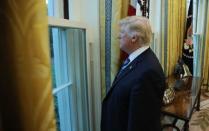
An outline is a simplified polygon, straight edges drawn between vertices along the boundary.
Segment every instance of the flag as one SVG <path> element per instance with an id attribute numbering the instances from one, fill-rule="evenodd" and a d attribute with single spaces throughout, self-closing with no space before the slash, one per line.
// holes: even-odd
<path id="1" fill-rule="evenodd" d="M 137 0 L 130 0 L 129 6 L 128 9 L 128 16 L 131 16 L 136 15 Z"/>
<path id="2" fill-rule="evenodd" d="M 149 10 L 150 0 L 130 0 L 128 11 L 128 16 L 134 16 L 132 15 L 143 16 L 149 18 Z"/>
<path id="3" fill-rule="evenodd" d="M 149 18 L 149 12 L 150 0 L 137 0 L 137 9 L 136 13 L 137 11 L 136 15 L 139 16 L 143 16 Z"/>
<path id="4" fill-rule="evenodd" d="M 192 33 L 193 35 L 192 28 L 192 23 L 193 7 L 193 0 L 190 0 L 190 4 L 189 6 L 187 18 L 186 25 L 186 31 L 184 36 L 184 40 L 182 52 L 182 58 L 184 62 L 189 68 L 190 71 L 193 75 L 193 48 Z"/>

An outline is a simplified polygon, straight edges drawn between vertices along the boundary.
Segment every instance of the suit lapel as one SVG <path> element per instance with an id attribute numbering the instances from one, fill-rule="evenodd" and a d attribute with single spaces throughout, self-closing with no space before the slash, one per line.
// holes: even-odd
<path id="1" fill-rule="evenodd" d="M 121 79 L 122 78 L 127 75 L 130 71 L 134 69 L 137 63 L 136 60 L 134 63 L 134 61 L 128 65 L 121 73 L 122 74 L 117 75 L 115 79 L 112 84 L 112 87 L 114 87 L 114 85 L 118 83 Z"/>
<path id="2" fill-rule="evenodd" d="M 114 80 L 112 85 L 109 90 L 108 90 L 105 98 L 108 97 L 108 96 L 113 89 L 120 80 L 127 75 L 128 75 L 129 71 L 130 73 L 135 67 L 136 69 L 136 65 L 142 61 L 147 53 L 148 52 L 152 50 L 149 48 L 145 51 L 134 60 L 128 65 L 120 75 L 117 74 L 116 78 Z"/>

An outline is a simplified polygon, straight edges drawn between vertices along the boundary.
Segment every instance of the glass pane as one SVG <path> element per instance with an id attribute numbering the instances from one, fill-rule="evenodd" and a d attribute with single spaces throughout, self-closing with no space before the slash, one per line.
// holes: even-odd
<path id="1" fill-rule="evenodd" d="M 66 31 L 65 29 L 51 28 L 50 29 L 50 44 L 51 56 L 53 80 L 53 87 L 56 88 L 62 85 L 66 84 L 70 82 L 72 78 L 73 77 L 69 75 L 72 74 L 69 68 L 70 68 L 70 65 L 68 64 L 70 59 L 69 48 L 67 45 Z"/>
<path id="2" fill-rule="evenodd" d="M 72 131 L 72 123 L 74 123 L 70 120 L 72 120 L 71 113 L 71 109 L 70 94 L 69 96 L 70 92 L 70 89 L 68 88 L 64 88 L 64 89 L 60 91 L 56 94 L 54 95 L 55 107 L 56 114 L 57 130 L 60 131 Z"/>
<path id="3" fill-rule="evenodd" d="M 48 15 L 48 16 L 52 16 L 60 18 L 64 18 L 64 12 L 63 8 L 64 8 L 63 4 L 63 0 L 46 0 Z"/>
<path id="4" fill-rule="evenodd" d="M 74 65 L 73 71 L 75 74 L 74 78 L 75 86 L 77 93 L 77 108 L 78 114 L 80 117 L 79 127 L 81 131 L 89 129 L 88 112 L 88 104 L 87 97 L 88 99 L 87 90 L 88 86 L 87 82 L 87 78 L 86 55 L 86 47 L 85 30 L 79 29 L 68 29 L 67 40 L 68 38 L 68 46 L 71 46 L 70 51 L 74 57 L 71 62 L 69 63 Z"/>
<path id="5" fill-rule="evenodd" d="M 58 130 L 63 131 L 89 131 L 88 99 L 87 88 L 88 90 L 87 76 L 86 47 L 85 30 L 82 29 L 68 28 L 50 27 L 49 31 L 50 33 L 50 39 L 51 57 L 52 67 L 54 95 L 57 124 Z M 70 86 L 62 86 L 71 83 Z"/>

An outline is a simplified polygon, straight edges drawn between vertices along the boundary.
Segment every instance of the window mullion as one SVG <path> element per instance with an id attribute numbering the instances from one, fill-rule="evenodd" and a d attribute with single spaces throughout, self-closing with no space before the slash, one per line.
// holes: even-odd
<path id="1" fill-rule="evenodd" d="M 73 84 L 70 82 L 69 83 L 62 85 L 54 89 L 53 90 L 53 94 L 57 94 L 57 93 L 65 88 L 70 87 L 68 88 L 72 87 Z"/>

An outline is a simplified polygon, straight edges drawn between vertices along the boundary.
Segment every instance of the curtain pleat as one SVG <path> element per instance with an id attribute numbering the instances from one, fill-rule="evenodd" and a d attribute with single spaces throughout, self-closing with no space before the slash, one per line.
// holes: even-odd
<path id="1" fill-rule="evenodd" d="M 54 107 L 52 93 L 52 89 L 51 74 L 48 33 L 47 11 L 46 7 L 45 0 L 4 0 L 0 2 L 0 75 L 0 83 L 1 87 L 0 96 L 0 106 L 2 126 L 5 131 L 56 131 L 56 124 L 54 112 Z"/>
<path id="2" fill-rule="evenodd" d="M 203 76 L 204 80 L 203 84 L 206 85 L 209 89 L 209 12 L 208 14 L 209 10 L 209 2 L 208 5 L 207 18 L 206 29 L 205 44 L 204 52 L 204 56 L 200 58 L 203 58 L 203 69 L 202 67 L 203 71 Z"/>
<path id="3" fill-rule="evenodd" d="M 119 30 L 119 28 L 118 23 L 120 19 L 126 17 L 128 13 L 128 10 L 129 0 L 113 0 L 111 1 L 111 5 L 109 4 L 105 4 L 106 0 L 100 0 L 100 26 L 101 52 L 101 68 L 102 78 L 101 76 L 102 82 L 102 97 L 104 97 L 106 93 L 106 80 L 108 76 L 110 78 L 110 82 L 111 84 L 118 70 L 120 62 L 120 55 L 119 42 L 117 38 Z M 105 33 L 107 29 L 107 15 L 111 15 L 111 34 L 109 34 Z M 106 53 L 110 53 L 110 56 L 107 58 L 110 62 L 110 76 L 107 75 L 108 71 L 106 69 L 107 64 L 105 60 L 105 57 L 107 57 Z M 111 38 L 110 43 L 107 43 L 107 35 L 111 35 Z M 105 48 L 105 44 L 111 44 L 110 49 Z M 107 6 L 112 6 L 108 8 L 111 8 L 111 12 L 109 12 L 107 13 Z M 111 13 L 112 14 L 107 14 L 109 13 Z"/>
<path id="4" fill-rule="evenodd" d="M 173 73 L 175 65 L 177 62 L 182 53 L 183 39 L 185 30 L 186 16 L 186 0 L 168 0 L 167 7 L 168 5 L 167 26 L 167 43 L 165 43 L 167 48 L 164 49 L 166 53 L 164 53 L 166 61 L 165 67 L 163 68 L 167 68 L 165 70 L 166 76 L 170 75 Z"/>

